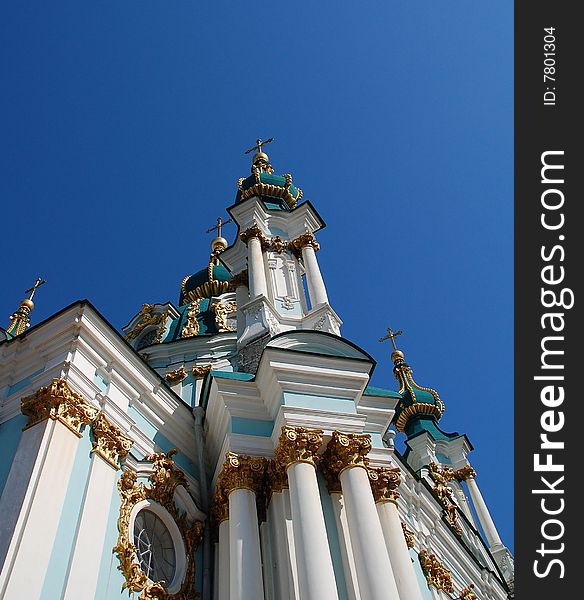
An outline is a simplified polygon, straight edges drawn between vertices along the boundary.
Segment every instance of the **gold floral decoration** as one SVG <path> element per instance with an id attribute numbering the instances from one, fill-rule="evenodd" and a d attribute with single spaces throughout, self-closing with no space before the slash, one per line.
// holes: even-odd
<path id="1" fill-rule="evenodd" d="M 118 462 L 127 455 L 133 443 L 132 439 L 124 435 L 117 427 L 110 423 L 104 415 L 101 414 L 92 422 L 93 444 L 92 452 L 95 452 L 115 468 L 119 469 Z"/>
<path id="2" fill-rule="evenodd" d="M 420 551 L 418 556 L 421 567 L 427 581 L 428 585 L 444 591 L 448 593 L 454 593 L 454 587 L 451 572 L 440 562 L 434 554 L 429 554 L 427 550 L 424 549 Z"/>
<path id="3" fill-rule="evenodd" d="M 157 453 L 147 457 L 153 464 L 153 472 L 149 478 L 151 485 L 147 486 L 143 483 L 137 483 L 137 474 L 129 469 L 123 472 L 118 483 L 118 488 L 121 499 L 120 514 L 118 520 L 118 528 L 119 534 L 117 544 L 112 550 L 117 554 L 120 563 L 118 569 L 124 574 L 125 581 L 121 589 L 128 589 L 129 593 L 141 591 L 139 600 L 189 600 L 194 597 L 194 583 L 195 571 L 194 552 L 202 540 L 204 524 L 200 521 L 189 522 L 185 514 L 179 512 L 173 501 L 175 490 L 180 485 L 188 487 L 184 473 L 175 468 L 172 457 L 177 450 L 172 450 L 166 453 Z M 152 500 L 162 505 L 171 515 L 179 528 L 185 547 L 187 565 L 185 575 L 180 590 L 174 594 L 168 594 L 163 581 L 153 582 L 149 580 L 137 561 L 136 550 L 132 540 L 132 533 L 129 529 L 130 515 L 134 506 L 144 500 Z"/>
<path id="4" fill-rule="evenodd" d="M 452 527 L 457 535 L 462 535 L 462 530 L 458 522 L 456 502 L 452 491 L 447 484 L 457 478 L 457 471 L 445 465 L 440 466 L 433 462 L 428 464 L 429 471 L 436 484 L 433 490 L 438 498 L 444 509 L 444 515 L 447 521 Z"/>
<path id="5" fill-rule="evenodd" d="M 72 391 L 65 380 L 54 378 L 50 385 L 42 387 L 31 395 L 21 399 L 21 412 L 28 417 L 28 421 L 23 430 L 27 429 L 49 418 L 59 421 L 79 437 L 81 437 L 81 426 L 90 424 L 99 414 L 99 410 L 86 402 L 80 394 Z"/>
<path id="6" fill-rule="evenodd" d="M 460 600 L 477 600 L 477 596 L 473 591 L 475 586 L 471 582 L 471 584 L 467 586 L 462 589 L 459 595 Z"/>
<path id="7" fill-rule="evenodd" d="M 473 479 L 476 477 L 476 473 L 475 469 L 470 466 L 470 464 L 468 464 L 463 467 L 455 471 L 454 472 L 455 478 L 459 481 L 465 481 L 468 479 Z"/>
<path id="8" fill-rule="evenodd" d="M 187 314 L 187 320 L 181 331 L 181 338 L 186 338 L 193 337 L 199 334 L 200 327 L 197 318 L 199 311 L 200 307 L 201 299 L 194 299 L 191 303 L 188 309 Z"/>
<path id="9" fill-rule="evenodd" d="M 240 234 L 240 239 L 247 245 L 250 239 L 254 238 L 259 240 L 261 244 L 263 249 L 267 249 L 269 247 L 269 243 L 260 227 L 256 224 L 246 230 Z"/>
<path id="10" fill-rule="evenodd" d="M 368 468 L 369 460 L 366 456 L 371 448 L 371 437 L 367 434 L 347 434 L 336 431 L 333 431 L 331 439 L 328 443 L 327 447 L 319 462 L 321 470 L 327 482 L 327 488 L 330 493 L 341 493 L 341 486 L 339 478 L 341 472 L 346 468 L 356 466 L 360 466 L 366 469 Z"/>
<path id="11" fill-rule="evenodd" d="M 153 343 L 159 343 L 161 342 L 166 330 L 166 326 L 168 318 L 169 310 L 167 307 L 160 316 L 160 324 L 158 328 L 156 336 L 153 341 Z"/>
<path id="12" fill-rule="evenodd" d="M 165 373 L 165 378 L 171 386 L 179 383 L 184 380 L 187 376 L 187 372 L 183 365 L 181 367 L 171 371 Z"/>
<path id="13" fill-rule="evenodd" d="M 227 315 L 233 313 L 237 310 L 237 306 L 235 301 L 231 301 L 227 302 L 223 302 L 212 306 L 212 309 L 215 313 L 215 320 L 218 327 L 219 332 L 226 332 L 235 331 L 234 327 L 230 326 L 227 320 Z"/>
<path id="14" fill-rule="evenodd" d="M 408 529 L 406 524 L 402 521 L 401 520 L 401 525 L 406 543 L 408 548 L 413 548 L 414 546 L 414 533 L 410 530 Z"/>
<path id="15" fill-rule="evenodd" d="M 368 472 L 375 503 L 392 502 L 396 504 L 400 494 L 396 491 L 400 484 L 401 480 L 400 469 L 398 468 L 378 467 L 380 468 L 369 468 Z"/>
<path id="16" fill-rule="evenodd" d="M 278 236 L 273 236 L 270 241 L 271 250 L 277 254 L 281 254 L 288 249 L 288 242 L 284 240 Z"/>
<path id="17" fill-rule="evenodd" d="M 159 325 L 163 319 L 163 314 L 154 314 L 155 306 L 152 304 L 143 304 L 138 316 L 139 320 L 131 331 L 125 334 L 125 338 L 128 342 L 135 338 L 147 327 L 153 325 Z"/>

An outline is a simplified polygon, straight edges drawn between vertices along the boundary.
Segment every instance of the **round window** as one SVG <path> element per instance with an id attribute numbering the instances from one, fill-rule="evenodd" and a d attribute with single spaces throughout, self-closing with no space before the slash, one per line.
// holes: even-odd
<path id="1" fill-rule="evenodd" d="M 142 569 L 149 579 L 154 582 L 164 581 L 168 587 L 175 577 L 177 569 L 176 551 L 172 536 L 168 528 L 156 513 L 151 510 L 144 508 L 137 513 L 134 522 L 133 536 L 138 561 Z"/>

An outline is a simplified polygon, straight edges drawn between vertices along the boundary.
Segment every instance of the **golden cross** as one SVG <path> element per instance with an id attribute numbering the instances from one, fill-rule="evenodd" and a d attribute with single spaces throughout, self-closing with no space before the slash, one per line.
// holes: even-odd
<path id="1" fill-rule="evenodd" d="M 221 217 L 217 217 L 217 225 L 207 230 L 207 234 L 215 230 L 217 230 L 217 236 L 221 238 L 221 229 L 223 225 L 233 222 L 233 219 L 231 218 L 226 221 L 222 221 Z"/>
<path id="2" fill-rule="evenodd" d="M 379 342 L 382 342 L 388 340 L 386 339 L 390 339 L 393 347 L 394 351 L 397 351 L 397 349 L 394 338 L 402 334 L 404 332 L 401 330 L 394 332 L 391 328 L 387 328 L 387 330 L 388 334 L 385 336 L 379 339 Z"/>
<path id="3" fill-rule="evenodd" d="M 258 153 L 261 152 L 261 148 L 265 145 L 272 142 L 275 138 L 269 138 L 268 140 L 264 141 L 258 138 L 256 141 L 256 145 L 251 148 L 247 150 L 246 150 L 244 154 L 248 154 L 253 151 L 256 150 Z"/>
<path id="4" fill-rule="evenodd" d="M 39 276 L 36 281 L 34 285 L 29 289 L 25 291 L 25 294 L 30 294 L 29 299 L 31 301 L 33 297 L 38 287 L 39 287 L 43 284 L 46 283 L 46 280 L 42 280 L 40 276 Z"/>

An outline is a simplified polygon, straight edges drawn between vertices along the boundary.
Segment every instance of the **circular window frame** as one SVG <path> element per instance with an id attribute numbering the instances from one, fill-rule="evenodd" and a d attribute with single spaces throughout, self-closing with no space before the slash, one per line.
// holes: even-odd
<path id="1" fill-rule="evenodd" d="M 149 510 L 159 517 L 169 532 L 174 546 L 176 561 L 175 573 L 172 581 L 164 584 L 164 586 L 169 595 L 173 595 L 179 592 L 186 576 L 187 566 L 187 560 L 185 544 L 180 530 L 174 519 L 167 509 L 162 505 L 150 499 L 145 499 L 135 504 L 130 513 L 128 524 L 128 531 L 131 532 L 131 539 L 133 544 L 133 536 L 135 520 L 139 512 L 146 509 Z M 136 554 L 133 560 L 143 572 L 140 562 Z M 150 583 L 156 583 L 149 579 Z"/>

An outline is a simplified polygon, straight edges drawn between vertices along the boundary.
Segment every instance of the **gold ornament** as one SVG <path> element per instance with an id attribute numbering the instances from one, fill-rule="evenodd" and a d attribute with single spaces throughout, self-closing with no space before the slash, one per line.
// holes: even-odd
<path id="1" fill-rule="evenodd" d="M 322 444 L 323 430 L 300 427 L 283 426 L 275 452 L 275 458 L 286 469 L 292 464 L 296 462 L 306 462 L 316 466 L 317 452 Z"/>
<path id="2" fill-rule="evenodd" d="M 327 447 L 319 463 L 323 474 L 327 482 L 327 487 L 330 494 L 335 493 L 341 493 L 341 486 L 339 478 L 341 472 L 346 468 L 357 466 L 367 469 L 370 460 L 366 456 L 371 448 L 371 437 L 367 434 L 346 434 L 334 430 L 331 439 L 328 443 Z"/>
<path id="3" fill-rule="evenodd" d="M 467 586 L 462 589 L 459 596 L 460 600 L 477 600 L 477 596 L 474 592 L 473 590 L 475 586 L 471 582 L 471 584 Z"/>
<path id="4" fill-rule="evenodd" d="M 160 325 L 161 321 L 166 317 L 165 313 L 159 314 L 154 314 L 155 305 L 151 304 L 143 304 L 138 316 L 139 316 L 139 320 L 131 331 L 125 334 L 125 340 L 130 341 L 137 337 L 146 327 L 153 325 Z"/>
<path id="5" fill-rule="evenodd" d="M 375 503 L 392 502 L 396 504 L 400 494 L 396 491 L 401 481 L 400 468 L 393 468 L 381 467 L 379 468 L 369 468 L 368 472 Z"/>
<path id="6" fill-rule="evenodd" d="M 458 481 L 465 481 L 468 479 L 474 479 L 476 476 L 476 471 L 468 464 L 454 472 L 455 476 Z"/>
<path id="7" fill-rule="evenodd" d="M 228 452 L 222 469 L 219 475 L 218 484 L 227 498 L 232 491 L 239 489 L 247 489 L 257 493 L 263 485 L 263 481 L 267 460 L 262 457 L 255 457 Z"/>
<path id="8" fill-rule="evenodd" d="M 192 301 L 190 306 L 187 312 L 187 320 L 181 332 L 181 338 L 187 338 L 196 336 L 199 332 L 200 328 L 197 318 L 199 311 L 201 299 L 196 299 Z"/>
<path id="9" fill-rule="evenodd" d="M 281 492 L 285 489 L 289 489 L 289 484 L 285 466 L 275 458 L 273 459 L 268 459 L 266 468 L 265 487 L 266 504 L 269 505 L 272 494 Z"/>
<path id="10" fill-rule="evenodd" d="M 313 248 L 315 252 L 319 250 L 320 246 L 315 237 L 312 233 L 306 232 L 290 242 L 289 246 L 290 248 L 296 256 L 300 256 L 303 248 L 309 246 Z"/>
<path id="11" fill-rule="evenodd" d="M 147 459 L 153 462 L 153 472 L 149 479 L 152 486 L 147 486 L 143 483 L 137 483 L 137 476 L 135 472 L 127 470 L 123 472 L 118 483 L 118 488 L 121 499 L 120 515 L 118 519 L 118 528 L 119 534 L 117 544 L 113 549 L 119 560 L 118 568 L 126 579 L 121 589 L 128 589 L 129 593 L 142 591 L 138 600 L 189 600 L 194 597 L 194 583 L 195 571 L 194 552 L 202 540 L 204 524 L 200 520 L 190 524 L 185 514 L 178 511 L 173 500 L 175 490 L 180 485 L 188 487 L 184 473 L 174 467 L 173 457 L 177 450 L 172 450 L 166 453 L 153 454 Z M 129 530 L 130 514 L 137 503 L 149 499 L 161 504 L 171 514 L 181 533 L 185 547 L 186 561 L 186 571 L 180 590 L 175 594 L 169 594 L 162 581 L 152 583 L 141 569 L 136 559 L 136 549 L 132 541 L 133 533 Z"/>
<path id="12" fill-rule="evenodd" d="M 211 307 L 215 314 L 215 320 L 218 327 L 219 332 L 229 332 L 237 330 L 228 324 L 227 315 L 233 313 L 237 310 L 237 306 L 235 301 L 230 301 L 228 302 L 224 302 L 214 305 Z"/>
<path id="13" fill-rule="evenodd" d="M 453 528 L 457 535 L 462 535 L 462 530 L 458 523 L 457 510 L 455 499 L 452 491 L 447 483 L 457 478 L 457 471 L 445 465 L 440 466 L 433 462 L 428 464 L 429 471 L 436 484 L 433 489 L 444 509 L 444 515 L 447 521 Z"/>
<path id="14" fill-rule="evenodd" d="M 92 452 L 95 452 L 115 468 L 119 469 L 118 462 L 127 455 L 133 443 L 132 439 L 123 435 L 119 429 L 108 421 L 104 415 L 100 414 L 92 423 L 92 431 L 94 440 L 92 441 L 93 447 Z"/>
<path id="15" fill-rule="evenodd" d="M 250 239 L 255 238 L 259 240 L 263 249 L 267 249 L 269 247 L 269 243 L 260 227 L 258 225 L 254 225 L 240 234 L 240 239 L 247 245 Z"/>
<path id="16" fill-rule="evenodd" d="M 453 593 L 454 589 L 451 572 L 440 562 L 434 554 L 430 554 L 424 549 L 420 551 L 418 556 L 421 568 L 426 578 L 428 585 L 444 591 L 448 593 Z"/>
<path id="17" fill-rule="evenodd" d="M 90 424 L 98 415 L 99 410 L 86 402 L 80 394 L 72 391 L 65 380 L 54 378 L 50 385 L 42 387 L 33 394 L 21 399 L 21 412 L 28 417 L 28 421 L 23 430 L 27 429 L 49 418 L 59 421 L 79 437 L 83 437 L 80 431 L 82 426 Z"/>
<path id="18" fill-rule="evenodd" d="M 187 370 L 183 366 L 175 370 L 170 371 L 165 374 L 165 378 L 171 386 L 178 384 L 182 381 L 187 377 Z"/>
<path id="19" fill-rule="evenodd" d="M 212 364 L 204 364 L 206 365 L 202 365 L 194 366 L 192 368 L 192 372 L 195 378 L 198 379 L 204 378 L 206 374 L 212 370 Z"/>
<path id="20" fill-rule="evenodd" d="M 279 236 L 273 236 L 270 241 L 271 250 L 277 254 L 281 254 L 285 252 L 288 248 L 288 243 Z"/>
<path id="21" fill-rule="evenodd" d="M 401 525 L 406 543 L 408 548 L 413 548 L 414 546 L 414 533 L 407 528 L 406 524 L 402 521 L 401 520 Z"/>

